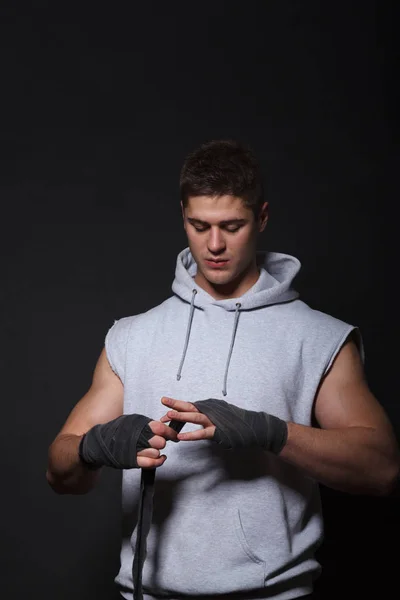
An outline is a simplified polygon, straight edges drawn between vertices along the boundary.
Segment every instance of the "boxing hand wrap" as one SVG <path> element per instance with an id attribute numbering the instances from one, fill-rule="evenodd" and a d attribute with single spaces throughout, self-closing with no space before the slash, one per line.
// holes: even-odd
<path id="1" fill-rule="evenodd" d="M 205 414 L 216 427 L 212 440 L 216 442 L 226 449 L 258 447 L 277 455 L 281 452 L 287 440 L 287 426 L 286 422 L 277 417 L 264 412 L 259 412 L 243 409 L 219 399 L 209 399 L 193 402 L 199 411 Z"/>
<path id="2" fill-rule="evenodd" d="M 102 466 L 108 466 L 119 469 L 139 468 L 137 461 L 137 452 L 150 447 L 149 440 L 155 435 L 148 424 L 152 419 L 142 415 L 132 414 L 121 416 L 107 423 L 95 425 L 81 439 L 78 452 L 81 460 L 89 469 L 96 469 Z"/>

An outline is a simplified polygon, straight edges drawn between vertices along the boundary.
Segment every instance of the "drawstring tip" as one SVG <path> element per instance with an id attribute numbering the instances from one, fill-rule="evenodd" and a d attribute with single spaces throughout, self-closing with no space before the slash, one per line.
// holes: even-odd
<path id="1" fill-rule="evenodd" d="M 179 375 L 178 373 L 176 377 L 178 382 L 179 380 L 180 382 L 181 377 L 180 373 Z"/>
<path id="2" fill-rule="evenodd" d="M 228 393 L 224 390 L 222 390 L 223 397 L 224 396 L 228 395 L 226 394 Z"/>

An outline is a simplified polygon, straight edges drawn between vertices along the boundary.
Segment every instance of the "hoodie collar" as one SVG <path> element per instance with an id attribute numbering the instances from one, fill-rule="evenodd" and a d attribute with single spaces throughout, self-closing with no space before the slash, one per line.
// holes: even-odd
<path id="1" fill-rule="evenodd" d="M 220 306 L 228 311 L 236 311 L 238 301 L 241 305 L 241 310 L 247 310 L 292 300 L 298 297 L 298 293 L 292 288 L 292 283 L 301 266 L 298 259 L 286 254 L 261 251 L 257 252 L 257 260 L 260 270 L 260 275 L 256 283 L 239 298 L 232 298 L 221 300 L 216 300 L 202 288 L 195 283 L 194 278 L 197 272 L 197 265 L 188 247 L 178 254 L 176 265 L 175 276 L 172 286 L 172 291 L 182 299 L 198 308 L 204 308 L 208 305 Z M 193 299 L 193 290 L 197 290 Z"/>

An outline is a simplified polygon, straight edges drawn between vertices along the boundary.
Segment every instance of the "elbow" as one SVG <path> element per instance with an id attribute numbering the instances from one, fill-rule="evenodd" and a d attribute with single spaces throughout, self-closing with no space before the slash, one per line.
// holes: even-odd
<path id="1" fill-rule="evenodd" d="M 52 490 L 58 495 L 82 495 L 86 494 L 92 490 L 94 486 L 98 476 L 97 472 L 92 472 L 88 478 L 71 478 L 59 477 L 56 475 L 48 468 L 46 472 L 46 480 Z"/>
<path id="2" fill-rule="evenodd" d="M 384 476 L 381 477 L 380 482 L 378 495 L 384 497 L 389 497 L 396 496 L 400 495 L 400 462 L 395 460 L 388 468 L 385 472 Z"/>
<path id="3" fill-rule="evenodd" d="M 46 474 L 46 478 L 47 482 L 50 487 L 55 493 L 59 495 L 68 493 L 68 490 L 66 490 L 65 486 L 61 485 L 53 475 L 49 469 L 47 469 Z"/>
<path id="4" fill-rule="evenodd" d="M 385 495 L 390 496 L 395 496 L 400 497 L 400 464 L 398 463 L 393 470 L 390 478 L 387 483 Z"/>

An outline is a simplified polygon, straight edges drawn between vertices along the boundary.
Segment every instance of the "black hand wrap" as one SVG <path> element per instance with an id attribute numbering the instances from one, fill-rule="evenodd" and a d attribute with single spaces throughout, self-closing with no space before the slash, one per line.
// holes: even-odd
<path id="1" fill-rule="evenodd" d="M 131 415 L 124 415 L 104 424 L 94 425 L 83 437 L 79 446 L 79 455 L 83 463 L 90 468 L 95 469 L 104 465 L 120 469 L 138 468 L 137 453 L 142 450 L 150 447 L 149 439 L 155 435 L 148 424 L 152 419 L 142 415 L 133 414 Z"/>
<path id="2" fill-rule="evenodd" d="M 280 453 L 287 441 L 287 426 L 286 422 L 270 414 L 243 409 L 222 400 L 211 399 L 193 402 L 199 411 L 205 414 L 216 427 L 214 435 L 212 439 L 226 449 L 258 447 L 275 454 Z"/>

